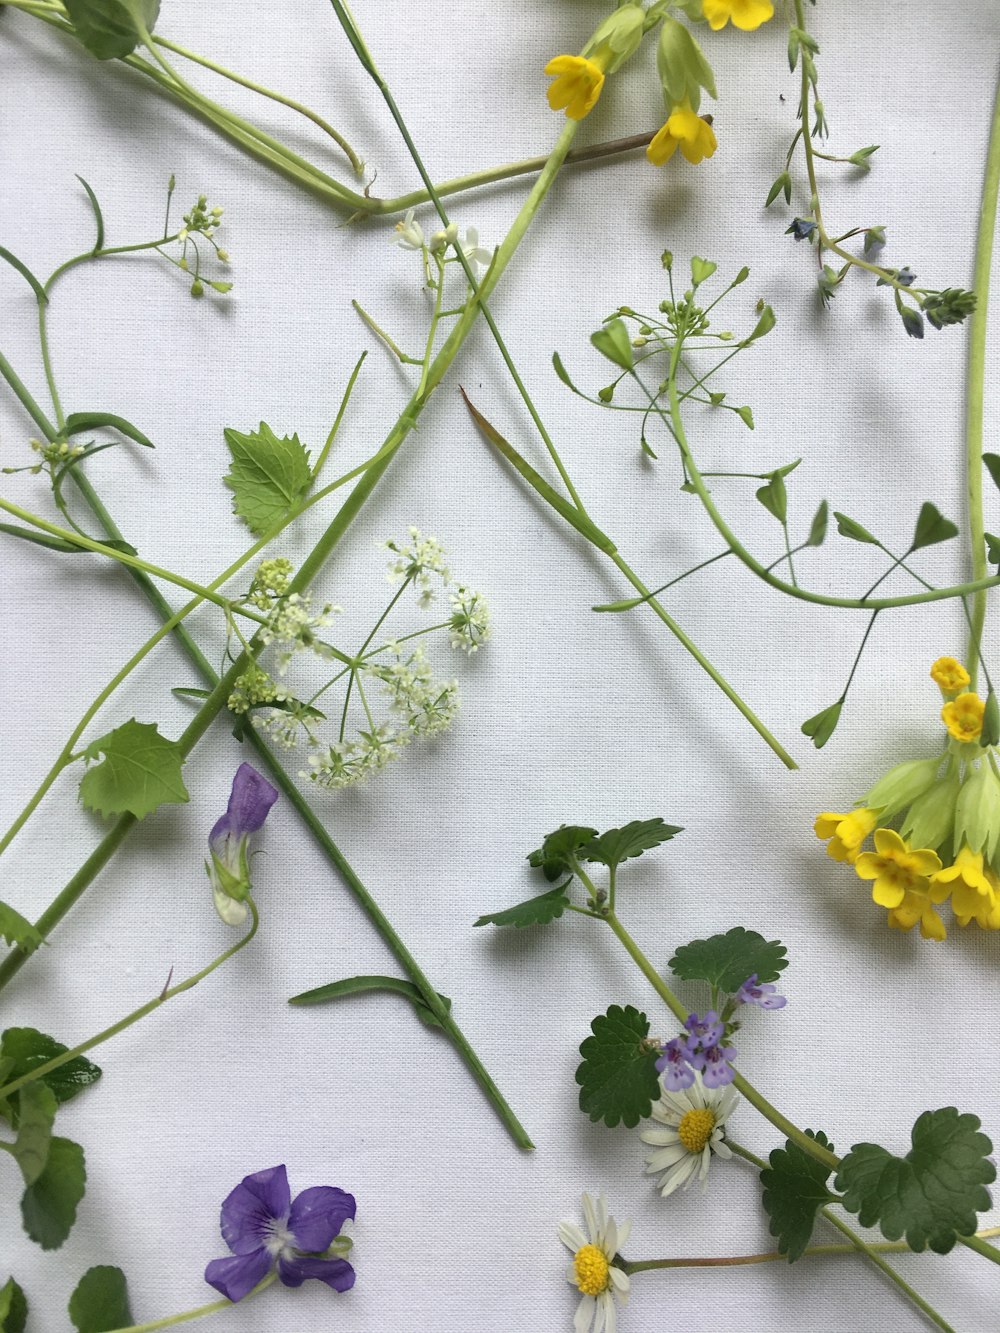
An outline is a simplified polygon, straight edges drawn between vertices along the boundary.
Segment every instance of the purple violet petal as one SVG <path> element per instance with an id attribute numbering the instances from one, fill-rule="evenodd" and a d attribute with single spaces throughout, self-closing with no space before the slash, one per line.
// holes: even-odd
<path id="1" fill-rule="evenodd" d="M 278 792 L 269 781 L 249 764 L 243 762 L 235 773 L 227 810 L 230 832 L 239 837 L 258 831 L 262 827 L 271 808 L 278 798 Z"/>
<path id="2" fill-rule="evenodd" d="M 290 1204 L 290 1193 L 285 1166 L 281 1165 L 246 1176 L 224 1200 L 221 1210 L 221 1229 L 223 1237 L 235 1255 L 245 1255 L 262 1246 L 272 1233 L 270 1223 L 275 1219 L 284 1220 L 287 1216 Z"/>
<path id="3" fill-rule="evenodd" d="M 306 1278 L 316 1278 L 325 1283 L 333 1289 L 341 1292 L 349 1290 L 355 1284 L 355 1271 L 346 1260 L 339 1258 L 328 1259 L 306 1256 L 297 1256 L 291 1259 L 280 1258 L 278 1264 L 278 1275 L 283 1284 L 290 1287 L 299 1287 Z"/>
<path id="4" fill-rule="evenodd" d="M 272 1264 L 271 1257 L 266 1249 L 259 1248 L 250 1253 L 225 1257 L 211 1261 L 205 1269 L 205 1280 L 230 1301 L 237 1302 L 249 1293 L 270 1271 Z"/>
<path id="5" fill-rule="evenodd" d="M 355 1217 L 356 1207 L 354 1196 L 338 1188 L 321 1186 L 307 1189 L 301 1192 L 292 1203 L 287 1224 L 294 1238 L 295 1247 L 300 1250 L 315 1253 L 325 1251 L 342 1229 L 344 1222 Z"/>

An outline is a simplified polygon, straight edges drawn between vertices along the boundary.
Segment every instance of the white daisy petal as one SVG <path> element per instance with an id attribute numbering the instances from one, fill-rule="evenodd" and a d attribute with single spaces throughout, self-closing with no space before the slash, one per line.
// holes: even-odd
<path id="1" fill-rule="evenodd" d="M 658 1146 L 674 1145 L 680 1142 L 676 1128 L 666 1128 L 662 1129 L 655 1129 L 643 1130 L 639 1136 L 642 1141 L 648 1144 Z"/>
<path id="2" fill-rule="evenodd" d="M 587 1239 L 577 1225 L 571 1222 L 564 1221 L 559 1224 L 558 1233 L 560 1240 L 574 1254 L 587 1243 Z"/>
<path id="3" fill-rule="evenodd" d="M 593 1297 L 584 1295 L 578 1305 L 574 1320 L 574 1327 L 575 1333 L 590 1333 L 597 1307 Z"/>
<path id="4" fill-rule="evenodd" d="M 660 1150 L 650 1155 L 645 1159 L 647 1163 L 647 1173 L 653 1173 L 668 1169 L 676 1163 L 684 1160 L 689 1155 L 683 1145 L 678 1144 Z"/>
<path id="5" fill-rule="evenodd" d="M 630 1235 L 632 1225 L 631 1220 L 626 1220 L 618 1224 L 618 1232 L 617 1247 L 620 1251 L 626 1245 Z"/>

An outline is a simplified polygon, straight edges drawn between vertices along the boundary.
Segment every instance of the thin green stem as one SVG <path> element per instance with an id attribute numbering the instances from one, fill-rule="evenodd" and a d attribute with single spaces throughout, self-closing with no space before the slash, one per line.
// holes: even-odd
<path id="1" fill-rule="evenodd" d="M 400 363 L 405 364 L 423 365 L 424 361 L 419 357 L 415 357 L 403 352 L 399 346 L 392 338 L 361 305 L 357 300 L 352 298 L 352 306 L 368 328 L 386 345 Z"/>
<path id="2" fill-rule="evenodd" d="M 168 1328 L 225 1310 L 235 1309 L 235 1303 L 227 1298 L 223 1298 L 175 1315 L 113 1330 L 112 1333 L 153 1333 L 157 1330 Z M 268 1275 L 239 1302 L 241 1309 L 247 1300 L 263 1291 L 274 1283 L 277 1277 L 277 1272 Z"/>
<path id="3" fill-rule="evenodd" d="M 38 322 L 39 338 L 46 381 L 56 418 L 57 429 L 62 430 L 65 424 L 65 419 L 53 372 L 47 335 L 46 320 L 47 305 L 45 301 L 38 300 Z"/>
<path id="4" fill-rule="evenodd" d="M 337 435 L 358 377 L 367 355 L 367 351 L 362 351 L 350 375 L 333 424 L 321 451 L 312 470 L 311 483 L 315 484 L 321 474 L 324 465 Z"/>
<path id="5" fill-rule="evenodd" d="M 422 392 L 425 386 L 430 367 L 435 339 L 443 305 L 443 290 L 445 269 L 440 255 L 434 255 L 438 271 L 433 309 L 425 344 L 421 375 L 417 391 L 418 395 Z"/>

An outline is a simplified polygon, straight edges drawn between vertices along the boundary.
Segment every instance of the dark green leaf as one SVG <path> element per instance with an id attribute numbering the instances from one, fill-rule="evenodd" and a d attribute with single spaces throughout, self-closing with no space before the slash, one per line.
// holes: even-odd
<path id="1" fill-rule="evenodd" d="M 28 541 L 59 553 L 92 554 L 92 552 L 71 542 L 53 537 L 46 533 L 31 529 L 23 528 L 18 525 L 5 523 L 0 523 L 0 532 Z"/>
<path id="2" fill-rule="evenodd" d="M 826 536 L 828 521 L 828 509 L 827 500 L 822 500 L 819 506 L 811 524 L 807 541 L 808 546 L 817 547 L 822 545 Z"/>
<path id="3" fill-rule="evenodd" d="M 96 227 L 96 236 L 94 248 L 94 254 L 103 248 L 105 234 L 103 217 L 99 202 L 94 191 L 87 181 L 81 176 L 77 175 L 77 178 L 83 186 L 86 192 L 94 214 Z"/>
<path id="4" fill-rule="evenodd" d="M 549 891 L 508 909 L 481 916 L 474 923 L 476 927 L 486 925 L 522 927 L 547 924 L 562 916 L 569 902 L 564 890 L 572 880 L 567 879 L 564 883 Z"/>
<path id="5" fill-rule="evenodd" d="M 26 1186 L 32 1186 L 43 1173 L 48 1157 L 57 1102 L 54 1092 L 40 1080 L 26 1085 L 17 1093 L 19 1106 L 19 1121 L 17 1137 L 13 1149 L 13 1154 L 18 1163 Z"/>
<path id="6" fill-rule="evenodd" d="M 784 524 L 787 518 L 787 490 L 782 476 L 775 472 L 766 485 L 756 490 L 756 498 L 778 521 Z"/>
<path id="7" fill-rule="evenodd" d="M 11 946 L 17 946 L 26 954 L 33 952 L 43 941 L 43 937 L 34 925 L 9 905 L 0 900 L 0 935 Z"/>
<path id="8" fill-rule="evenodd" d="M 983 462 L 987 469 L 992 480 L 999 490 L 1000 488 L 1000 455 L 990 452 L 983 453 Z"/>
<path id="9" fill-rule="evenodd" d="M 838 532 L 845 537 L 859 542 L 878 545 L 877 539 L 860 524 L 842 513 L 834 510 L 834 516 L 837 520 Z"/>
<path id="10" fill-rule="evenodd" d="M 778 1239 L 778 1250 L 792 1262 L 801 1257 L 811 1237 L 818 1210 L 836 1197 L 826 1188 L 831 1169 L 823 1165 L 789 1139 L 783 1149 L 773 1149 L 769 1156 L 770 1166 L 759 1173 L 763 1188 L 763 1205 L 770 1219 L 770 1233 Z M 816 1133 L 806 1130 L 807 1134 L 832 1152 L 834 1146 L 821 1131 Z"/>
<path id="11" fill-rule="evenodd" d="M 621 828 L 611 830 L 595 838 L 582 848 L 582 857 L 589 862 L 596 862 L 614 868 L 627 859 L 636 857 L 670 839 L 682 831 L 681 827 L 668 825 L 659 817 L 643 821 L 633 821 Z"/>
<path id="12" fill-rule="evenodd" d="M 421 1021 L 429 1026 L 440 1027 L 440 1022 L 423 997 L 419 989 L 411 982 L 397 977 L 377 975 L 361 975 L 327 984 L 289 998 L 289 1004 L 300 1006 L 319 1004 L 357 994 L 373 992 L 388 992 L 400 995 L 410 1001 Z M 438 992 L 438 997 L 447 1012 L 451 1010 L 451 1000 Z"/>
<path id="13" fill-rule="evenodd" d="M 132 1325 L 134 1322 L 128 1299 L 126 1277 L 120 1268 L 109 1266 L 98 1266 L 91 1268 L 84 1274 L 70 1298 L 68 1310 L 72 1323 L 79 1333 L 106 1333 Z"/>
<path id="14" fill-rule="evenodd" d="M 141 819 L 164 803 L 185 803 L 190 799 L 182 778 L 184 756 L 178 743 L 160 735 L 156 724 L 141 724 L 133 719 L 89 744 L 84 752 L 85 761 L 94 765 L 87 770 L 80 784 L 80 797 L 86 807 L 105 815 L 128 812 Z M 97 762 L 103 753 L 103 762 Z"/>
<path id="15" fill-rule="evenodd" d="M 30 285 L 39 304 L 44 306 L 49 302 L 41 283 L 27 267 L 24 263 L 8 250 L 0 245 L 0 257 L 13 267 Z"/>
<path id="16" fill-rule="evenodd" d="M 985 747 L 1000 744 L 1000 704 L 992 687 L 989 691 L 985 707 L 981 733 L 979 739 L 979 744 Z"/>
<path id="17" fill-rule="evenodd" d="M 634 363 L 632 343 L 627 327 L 621 318 L 615 318 L 591 335 L 591 342 L 597 350 L 614 364 L 625 370 L 631 370 Z"/>
<path id="18" fill-rule="evenodd" d="M 135 22 L 123 0 L 65 0 L 65 7 L 81 44 L 100 61 L 128 56 L 140 42 L 140 34 Z M 148 32 L 152 32 L 159 10 L 159 0 L 132 0 Z"/>
<path id="19" fill-rule="evenodd" d="M 581 826 L 564 825 L 552 833 L 546 835 L 540 848 L 528 854 L 527 860 L 532 867 L 542 869 L 546 879 L 550 882 L 572 873 L 571 859 L 592 839 L 597 836 L 597 830 Z"/>
<path id="20" fill-rule="evenodd" d="M 59 1248 L 69 1235 L 76 1217 L 76 1209 L 85 1192 L 86 1174 L 83 1149 L 77 1144 L 60 1136 L 51 1139 L 48 1159 L 41 1175 L 23 1194 L 21 1204 L 23 1226 L 30 1238 L 46 1250 Z"/>
<path id="21" fill-rule="evenodd" d="M 71 413 L 67 418 L 64 430 L 65 435 L 70 436 L 94 429 L 109 427 L 144 447 L 154 448 L 153 442 L 142 432 L 126 419 L 115 414 L 100 412 L 82 412 L 80 413 Z"/>
<path id="22" fill-rule="evenodd" d="M 804 722 L 801 726 L 802 733 L 811 738 L 816 749 L 822 749 L 834 733 L 839 721 L 843 706 L 844 700 L 840 699 L 820 712 Z"/>
<path id="23" fill-rule="evenodd" d="M 959 527 L 944 517 L 932 502 L 924 502 L 919 513 L 910 550 L 913 551 L 948 540 L 958 535 Z"/>
<path id="24" fill-rule="evenodd" d="M 223 480 L 234 493 L 234 512 L 241 516 L 255 534 L 264 535 L 289 514 L 305 495 L 311 482 L 309 455 L 296 436 L 278 438 L 266 423 L 261 422 L 259 430 L 245 434 L 229 428 L 223 432 L 232 458 L 231 468 Z"/>
<path id="25" fill-rule="evenodd" d="M 26 1325 L 28 1309 L 26 1297 L 18 1283 L 11 1277 L 0 1290 L 0 1333 L 24 1333 Z"/>
<path id="26" fill-rule="evenodd" d="M 989 1137 L 979 1132 L 980 1120 L 973 1114 L 959 1114 L 956 1108 L 948 1107 L 920 1114 L 911 1131 L 912 1150 L 903 1158 L 896 1157 L 880 1146 L 869 1142 L 855 1145 L 842 1162 L 835 1183 L 844 1193 L 843 1206 L 858 1215 L 862 1226 L 878 1225 L 886 1239 L 894 1241 L 904 1236 L 911 1250 L 922 1251 L 928 1246 L 937 1253 L 949 1253 L 959 1236 L 970 1236 L 977 1228 L 977 1214 L 992 1206 L 986 1186 L 994 1180 L 997 1172 L 989 1157 L 993 1147 Z"/>
<path id="27" fill-rule="evenodd" d="M 621 1122 L 631 1128 L 650 1114 L 653 1102 L 659 1095 L 659 1082 L 655 1065 L 659 1047 L 648 1039 L 649 1025 L 646 1015 L 629 1006 L 623 1008 L 612 1004 L 605 1015 L 596 1017 L 591 1024 L 592 1034 L 579 1046 L 583 1061 L 576 1071 L 576 1081 L 580 1086 L 579 1105 L 593 1121 L 602 1120 L 611 1128 Z"/>
<path id="28" fill-rule="evenodd" d="M 987 556 L 989 563 L 1000 566 L 1000 537 L 988 533 L 984 534 L 987 547 Z"/>
<path id="29" fill-rule="evenodd" d="M 693 941 L 679 948 L 669 962 L 671 972 L 685 980 L 702 980 L 728 993 L 735 993 L 751 975 L 756 974 L 760 982 L 769 983 L 777 980 L 781 971 L 787 966 L 786 949 L 778 940 L 767 941 L 759 933 L 737 926 L 724 933 Z"/>
<path id="30" fill-rule="evenodd" d="M 0 1036 L 0 1057 L 6 1068 L 2 1083 L 9 1083 L 66 1052 L 68 1047 L 34 1028 L 18 1027 L 6 1029 Z M 49 1087 L 60 1104 L 72 1099 L 101 1077 L 101 1070 L 84 1056 L 77 1056 L 45 1075 L 39 1080 Z"/>

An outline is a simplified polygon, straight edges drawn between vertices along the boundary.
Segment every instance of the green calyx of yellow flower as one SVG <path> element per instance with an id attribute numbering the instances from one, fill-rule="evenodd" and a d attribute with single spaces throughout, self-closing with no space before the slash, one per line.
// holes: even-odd
<path id="1" fill-rule="evenodd" d="M 595 61 L 605 73 L 614 73 L 638 48 L 644 34 L 645 13 L 641 6 L 634 4 L 626 4 L 614 11 L 594 32 L 581 54 Z"/>
<path id="2" fill-rule="evenodd" d="M 863 799 L 862 805 L 879 809 L 881 822 L 885 822 L 905 809 L 935 785 L 942 760 L 940 755 L 932 759 L 906 761 L 892 768 L 872 787 Z M 922 846 L 933 845 L 917 839 L 915 845 Z"/>
<path id="3" fill-rule="evenodd" d="M 955 821 L 956 806 L 961 789 L 961 784 L 957 773 L 949 773 L 940 781 L 933 784 L 913 801 L 902 824 L 902 835 L 914 846 L 941 851 L 951 839 Z"/>
<path id="4" fill-rule="evenodd" d="M 657 67 L 663 90 L 664 100 L 668 112 L 687 101 L 693 111 L 697 111 L 700 104 L 701 89 L 705 89 L 712 98 L 717 97 L 713 72 L 700 47 L 688 28 L 677 20 L 669 17 L 662 22 L 657 53 Z"/>
<path id="5" fill-rule="evenodd" d="M 974 853 L 982 853 L 988 862 L 993 862 L 1000 844 L 1000 785 L 990 764 L 984 760 L 977 768 L 969 766 L 956 803 L 955 816 L 955 843 L 957 847 L 964 843 Z"/>

